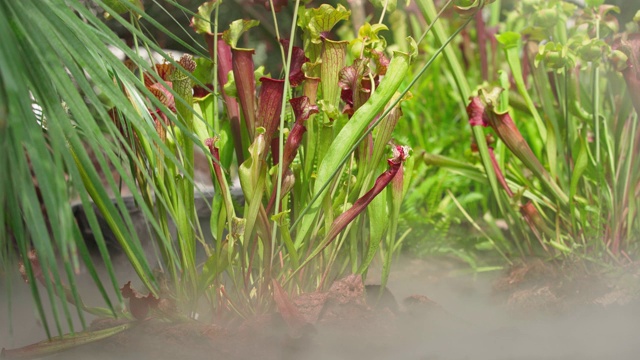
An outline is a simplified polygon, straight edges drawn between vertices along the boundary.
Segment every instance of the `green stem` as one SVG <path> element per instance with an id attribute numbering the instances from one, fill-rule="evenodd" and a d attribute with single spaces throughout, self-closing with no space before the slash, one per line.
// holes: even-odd
<path id="1" fill-rule="evenodd" d="M 460 64 L 453 49 L 446 46 L 473 18 L 473 16 L 469 17 L 461 27 L 453 34 L 447 38 L 443 25 L 435 22 L 438 18 L 433 1 L 427 0 L 418 0 L 417 3 L 422 13 L 427 21 L 432 24 L 436 43 L 441 45 L 440 49 L 436 52 L 435 56 L 443 51 L 445 59 L 454 75 L 454 77 L 460 97 L 460 101 L 464 103 L 471 95 L 471 88 L 467 81 L 467 77 Z M 479 153 L 493 192 L 499 207 L 503 209 L 497 178 L 494 172 L 483 129 L 475 125 L 472 129 L 475 140 L 477 144 Z"/>
<path id="2" fill-rule="evenodd" d="M 290 85 L 289 78 L 291 61 L 295 36 L 295 29 L 296 27 L 300 0 L 296 0 L 291 28 L 291 38 L 289 42 L 289 47 L 287 53 L 287 59 L 285 63 L 284 87 L 281 106 L 279 132 L 278 140 L 280 149 L 279 153 L 277 173 L 276 198 L 275 213 L 279 213 L 279 205 L 281 197 L 283 173 L 284 139 L 284 127 L 286 115 L 287 95 L 290 89 Z M 275 249 L 274 243 L 275 244 L 277 232 L 277 225 L 275 220 L 272 229 L 271 239 L 272 249 Z M 272 252 L 272 260 L 274 256 Z"/>

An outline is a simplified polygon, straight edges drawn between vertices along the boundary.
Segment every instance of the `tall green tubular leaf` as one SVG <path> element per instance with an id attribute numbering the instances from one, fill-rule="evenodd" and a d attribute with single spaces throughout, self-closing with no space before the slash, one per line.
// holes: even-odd
<path id="1" fill-rule="evenodd" d="M 486 174 L 499 207 L 503 208 L 496 176 L 494 172 L 485 137 L 482 127 L 477 125 L 471 127 Z M 460 100 L 464 102 L 471 96 L 471 89 L 469 85 L 465 74 L 459 62 L 453 49 L 447 46 L 443 49 L 444 57 L 454 76 L 460 96 Z M 417 4 L 422 14 L 429 23 L 432 24 L 432 28 L 437 44 L 441 46 L 448 40 L 443 26 L 438 22 L 434 22 L 437 18 L 437 12 L 434 4 L 432 0 L 417 0 Z"/>
<path id="2" fill-rule="evenodd" d="M 182 160 L 185 171 L 184 176 L 188 179 L 194 179 L 194 144 L 190 137 L 194 131 L 192 81 L 186 74 L 195 71 L 196 63 L 190 55 L 184 55 L 177 63 L 183 69 L 176 69 L 171 76 L 173 89 L 182 101 L 176 101 L 175 105 L 179 120 L 183 124 L 186 134 L 182 131 L 175 133 L 182 152 Z M 196 267 L 195 258 L 196 248 L 195 230 L 197 219 L 195 212 L 195 202 L 194 184 L 190 181 L 184 180 L 179 183 L 180 188 L 178 192 L 179 201 L 182 206 L 178 208 L 177 223 L 179 234 L 178 242 L 181 252 L 183 274 L 192 291 L 189 295 L 196 296 Z"/>
<path id="3" fill-rule="evenodd" d="M 409 68 L 410 56 L 404 53 L 396 52 L 390 63 L 386 74 L 379 86 L 368 101 L 355 112 L 350 120 L 337 135 L 319 167 L 313 193 L 316 200 L 310 204 L 309 210 L 302 218 L 298 228 L 295 243 L 296 247 L 300 247 L 310 231 L 315 218 L 318 212 L 321 203 L 317 198 L 323 198 L 327 191 L 327 185 L 338 168 L 342 159 L 347 156 L 350 149 L 356 142 L 376 115 L 382 111 L 400 86 L 406 75 Z"/>
<path id="4" fill-rule="evenodd" d="M 339 73 L 345 64 L 347 41 L 334 41 L 327 39 L 322 39 L 323 47 L 321 58 L 321 64 L 320 68 L 321 78 L 322 100 L 317 101 L 325 115 L 325 121 L 332 120 L 338 117 L 340 113 L 338 107 L 340 98 Z"/>
<path id="5" fill-rule="evenodd" d="M 245 196 L 246 206 L 245 204 L 246 212 L 244 218 L 246 222 L 243 235 L 245 239 L 249 239 L 253 231 L 260 207 L 262 204 L 262 199 L 265 186 L 265 182 L 267 171 L 267 165 L 265 159 L 266 158 L 267 144 L 263 133 L 258 133 L 248 150 L 250 155 L 238 169 L 240 182 Z"/>
<path id="6" fill-rule="evenodd" d="M 570 191 L 569 196 L 570 214 L 574 229 L 577 229 L 575 216 L 576 204 L 576 196 L 578 192 L 578 185 L 584 173 L 588 166 L 588 162 L 587 147 L 583 138 L 579 138 L 575 146 L 577 148 L 573 152 L 575 155 L 573 171 L 571 177 Z"/>
<path id="7" fill-rule="evenodd" d="M 315 246 L 301 266 L 294 271 L 294 274 L 316 257 L 328 246 L 329 246 L 338 235 L 353 222 L 356 217 L 365 210 L 368 206 L 387 186 L 401 170 L 404 162 L 408 156 L 408 149 L 402 146 L 395 146 L 393 153 L 393 158 L 388 160 L 388 170 L 379 175 L 374 184 L 364 195 L 357 199 L 351 207 L 337 217 L 330 225 L 328 230 L 322 241 L 316 246 Z"/>
<path id="8" fill-rule="evenodd" d="M 546 143 L 547 137 L 547 130 L 544 122 L 533 102 L 530 96 L 525 84 L 520 61 L 521 42 L 521 38 L 520 34 L 513 32 L 505 32 L 495 37 L 502 46 L 514 80 L 519 93 L 524 99 L 527 107 L 533 116 L 540 136 L 543 142 Z"/>
<path id="9" fill-rule="evenodd" d="M 255 85 L 253 54 L 255 53 L 254 49 L 237 48 L 237 44 L 240 37 L 243 33 L 256 26 L 260 23 L 254 20 L 236 20 L 230 24 L 229 30 L 223 32 L 223 38 L 231 48 L 232 58 L 232 67 L 238 95 L 239 102 L 240 102 L 244 120 L 249 134 L 250 141 L 253 141 L 257 124 L 256 123 Z"/>
<path id="10" fill-rule="evenodd" d="M 372 260 L 380 247 L 383 237 L 389 226 L 390 218 L 393 226 L 397 219 L 390 215 L 391 209 L 388 205 L 388 196 L 378 196 L 371 202 L 367 208 L 367 214 L 369 215 L 370 239 L 367 250 L 360 265 L 353 273 L 365 274 Z M 368 176 L 364 183 L 362 193 L 370 186 L 370 181 L 373 180 L 371 174 L 378 173 L 375 165 L 379 165 L 386 147 L 392 136 L 395 127 L 402 114 L 400 107 L 398 103 L 380 123 L 376 130 L 375 140 L 371 162 L 367 167 Z M 388 236 L 392 237 L 391 232 L 395 235 L 395 231 L 391 230 Z M 394 176 L 393 184 L 396 181 Z M 397 213 L 392 214 L 397 217 Z M 396 99 L 398 94 L 393 97 Z M 390 191 L 386 190 L 387 194 Z M 402 169 L 398 171 L 401 173 Z"/>

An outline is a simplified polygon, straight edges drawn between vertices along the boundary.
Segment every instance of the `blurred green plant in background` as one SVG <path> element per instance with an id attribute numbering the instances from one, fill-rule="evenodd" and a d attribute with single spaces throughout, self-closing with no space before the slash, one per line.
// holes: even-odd
<path id="1" fill-rule="evenodd" d="M 522 1 L 505 14 L 504 22 L 497 22 L 500 2 L 495 3 L 486 17 L 476 17 L 474 41 L 462 44 L 461 56 L 448 58 L 450 63 L 460 62 L 472 67 L 455 78 L 464 76 L 477 88 L 470 103 L 463 95 L 474 134 L 473 149 L 480 150 L 483 168 L 470 166 L 477 161 L 459 157 L 465 150 L 442 155 L 438 150 L 426 150 L 426 163 L 449 169 L 453 172 L 491 185 L 491 194 L 484 192 L 483 200 L 489 200 L 478 213 L 470 213 L 471 218 L 489 220 L 488 229 L 497 228 L 499 218 L 506 220 L 506 231 L 486 233 L 496 250 L 510 256 L 546 255 L 558 259 L 587 259 L 597 262 L 608 259 L 614 262 L 626 262 L 637 247 L 633 235 L 637 228 L 637 210 L 638 162 L 635 151 L 638 143 L 637 113 L 634 109 L 633 67 L 637 50 L 634 42 L 637 24 L 620 25 L 614 14 L 618 9 L 602 2 L 587 1 L 584 7 L 563 1 Z M 485 153 L 480 145 L 485 142 L 483 127 L 489 127 L 494 131 L 486 133 L 490 146 Z"/>

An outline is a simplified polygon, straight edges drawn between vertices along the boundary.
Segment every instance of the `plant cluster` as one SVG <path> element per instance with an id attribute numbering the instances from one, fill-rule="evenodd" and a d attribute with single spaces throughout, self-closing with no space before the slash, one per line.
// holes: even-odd
<path id="1" fill-rule="evenodd" d="M 638 143 L 636 74 L 638 26 L 635 22 L 622 29 L 614 14 L 618 9 L 601 1 L 587 1 L 583 8 L 567 1 L 524 1 L 516 4 L 500 26 L 485 26 L 485 19 L 476 16 L 475 41 L 471 51 L 463 51 L 464 62 L 477 65 L 476 92 L 461 91 L 460 99 L 469 99 L 466 109 L 473 135 L 472 149 L 478 153 L 482 168 L 448 156 L 426 153 L 424 157 L 428 164 L 441 166 L 487 185 L 493 204 L 484 208 L 492 214 L 484 219 L 505 219 L 509 236 L 505 237 L 502 232 L 486 231 L 483 235 L 507 260 L 512 255 L 546 254 L 555 257 L 578 257 L 599 261 L 603 254 L 616 261 L 625 261 L 636 248 L 633 234 L 637 231 L 638 160 L 636 154 Z M 454 64 L 461 59 L 451 55 L 448 60 L 452 72 L 458 77 Z"/>
<path id="2" fill-rule="evenodd" d="M 258 23 L 252 20 L 233 21 L 225 31 L 218 30 L 220 1 L 205 1 L 191 16 L 191 28 L 205 40 L 202 49 L 182 43 L 192 54 L 175 59 L 161 50 L 141 27 L 141 18 L 171 36 L 175 35 L 147 14 L 140 0 L 95 1 L 115 21 L 132 33 L 133 49 L 123 44 L 108 27 L 78 0 L 40 6 L 34 1 L 0 3 L 4 20 L 0 118 L 4 174 L 13 174 L 2 184 L 0 257 L 7 270 L 14 267 L 14 256 L 19 255 L 21 272 L 30 286 L 48 336 L 52 337 L 39 284 L 46 290 L 58 333 L 63 333 L 59 308 L 73 333 L 73 321 L 69 305 L 74 305 L 84 326 L 83 311 L 100 316 L 178 319 L 196 318 L 200 312 L 248 317 L 274 310 L 274 290 L 289 296 L 325 288 L 344 273 L 364 275 L 376 257 L 381 257 L 383 284 L 389 275 L 392 256 L 406 235 L 398 233 L 399 211 L 409 183 L 414 159 L 409 148 L 394 142 L 393 131 L 402 115 L 399 104 L 408 98 L 409 89 L 464 25 L 442 43 L 409 84 L 404 85 L 416 44 L 410 37 L 395 45 L 408 51 L 388 51 L 383 20 L 395 7 L 395 2 L 383 2 L 377 24 L 358 17 L 357 35 L 342 41 L 333 29 L 338 22 L 349 19 L 350 11 L 341 5 L 306 8 L 296 1 L 288 39 L 279 35 L 277 13 L 284 4 L 270 2 L 265 5 L 273 16 L 283 65 L 280 75 L 273 78 L 254 64 L 254 49 L 240 47 Z M 214 187 L 207 234 L 194 205 L 196 196 L 205 196 L 194 186 L 196 150 L 208 154 Z M 120 289 L 99 219 L 105 223 L 149 294 L 138 293 L 130 283 Z M 69 198 L 78 194 L 117 300 L 114 305 L 70 209 Z M 146 219 L 158 255 L 148 254 L 119 194 L 121 184 L 133 190 L 131 196 Z M 79 257 L 105 300 L 107 309 L 84 305 L 74 277 L 82 271 Z M 128 329 L 128 325 L 71 338 L 63 337 L 48 350 L 91 341 Z M 149 65 L 141 56 L 142 51 L 161 53 L 166 62 Z M 243 199 L 234 201 L 230 184 L 238 177 Z M 129 60 L 120 62 L 106 45 L 121 49 Z M 86 146 L 96 155 L 93 159 L 86 154 Z M 42 110 L 38 119 L 32 105 Z M 29 29 L 30 16 L 37 25 Z"/>

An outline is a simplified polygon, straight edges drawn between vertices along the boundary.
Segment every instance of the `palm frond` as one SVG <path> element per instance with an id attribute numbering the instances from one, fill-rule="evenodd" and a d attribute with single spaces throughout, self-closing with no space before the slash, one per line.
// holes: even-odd
<path id="1" fill-rule="evenodd" d="M 47 336 L 52 337 L 51 324 L 45 315 L 45 306 L 51 308 L 56 331 L 61 335 L 65 326 L 73 332 L 73 312 L 69 304 L 82 304 L 74 279 L 81 270 L 80 257 L 114 317 L 120 309 L 108 295 L 112 291 L 120 304 L 119 287 L 101 229 L 94 209 L 95 205 L 116 236 L 140 278 L 151 291 L 156 291 L 155 280 L 130 216 L 118 210 L 125 208 L 116 179 L 109 170 L 112 165 L 117 175 L 128 188 L 136 189 L 135 179 L 120 159 L 122 150 L 133 154 L 107 112 L 113 106 L 128 119 L 137 132 L 155 146 L 163 147 L 144 104 L 152 97 L 144 85 L 109 49 L 108 45 L 123 49 L 144 70 L 150 66 L 124 45 L 112 31 L 77 0 L 61 1 L 4 1 L 0 2 L 0 93 L 0 256 L 5 272 L 15 271 L 16 267 L 11 254 L 18 252 Z M 73 216 L 70 200 L 77 193 L 109 276 L 109 285 L 101 280 Z M 133 196 L 153 228 L 160 227 L 141 195 L 133 190 Z M 33 249 L 37 255 L 37 261 L 42 270 L 41 275 L 28 256 Z M 141 99 L 143 107 L 133 105 L 131 98 Z M 88 157 L 86 147 L 95 154 L 95 159 Z M 78 315 L 84 325 L 82 313 L 78 306 Z M 168 158 L 178 164 L 177 158 Z M 45 287 L 38 287 L 39 280 Z M 127 91 L 121 91 L 124 83 Z"/>

